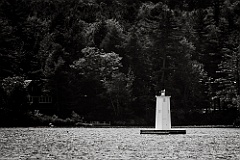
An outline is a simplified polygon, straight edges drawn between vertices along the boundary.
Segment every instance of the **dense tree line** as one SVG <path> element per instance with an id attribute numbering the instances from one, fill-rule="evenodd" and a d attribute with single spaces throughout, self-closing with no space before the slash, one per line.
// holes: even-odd
<path id="1" fill-rule="evenodd" d="M 60 116 L 68 116 L 66 110 L 73 111 L 89 120 L 107 120 L 119 124 L 153 124 L 155 109 L 155 95 L 159 94 L 162 89 L 166 89 L 166 94 L 171 96 L 171 106 L 175 124 L 204 124 L 208 123 L 225 124 L 232 123 L 237 116 L 236 111 L 239 111 L 240 93 L 239 63 L 240 55 L 240 2 L 236 0 L 208 0 L 204 1 L 192 0 L 179 1 L 173 0 L 150 1 L 126 0 L 2 0 L 0 4 L 0 46 L 1 112 L 5 114 L 19 113 L 26 114 L 31 108 L 27 106 L 23 80 L 30 80 L 47 79 L 55 102 L 56 113 Z M 208 112 L 212 110 L 216 111 L 209 117 L 199 113 L 203 111 Z M 220 120 L 224 116 L 226 120 Z"/>

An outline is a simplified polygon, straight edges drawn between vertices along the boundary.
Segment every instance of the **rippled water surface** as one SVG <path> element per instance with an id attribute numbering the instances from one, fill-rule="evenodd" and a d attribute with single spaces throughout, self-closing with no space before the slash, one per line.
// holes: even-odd
<path id="1" fill-rule="evenodd" d="M 0 159 L 27 159 L 31 160 L 38 159 L 56 159 L 60 160 L 73 159 L 204 159 L 240 159 L 240 129 L 222 128 L 187 128 L 187 135 L 140 135 L 140 130 L 143 128 L 0 128 Z"/>

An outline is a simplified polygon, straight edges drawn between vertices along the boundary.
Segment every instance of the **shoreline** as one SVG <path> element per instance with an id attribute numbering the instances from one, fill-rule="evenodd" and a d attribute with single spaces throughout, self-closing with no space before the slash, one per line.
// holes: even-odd
<path id="1" fill-rule="evenodd" d="M 53 127 L 47 126 L 4 126 L 0 127 L 1 128 L 156 128 L 153 126 L 120 126 L 109 125 L 105 126 L 51 126 Z M 232 125 L 186 125 L 182 126 L 172 126 L 172 129 L 179 128 L 240 128 L 239 126 L 235 126 L 235 127 Z"/>

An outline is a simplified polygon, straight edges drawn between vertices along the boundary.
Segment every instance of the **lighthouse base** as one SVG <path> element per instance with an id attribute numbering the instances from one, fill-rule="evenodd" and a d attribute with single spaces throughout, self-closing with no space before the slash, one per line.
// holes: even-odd
<path id="1" fill-rule="evenodd" d="M 186 130 L 178 130 L 174 129 L 172 130 L 140 130 L 140 134 L 159 134 L 163 135 L 172 134 L 186 134 Z"/>

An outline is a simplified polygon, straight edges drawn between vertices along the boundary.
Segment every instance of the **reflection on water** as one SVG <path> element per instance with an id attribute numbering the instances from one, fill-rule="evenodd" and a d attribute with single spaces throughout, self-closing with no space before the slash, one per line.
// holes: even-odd
<path id="1" fill-rule="evenodd" d="M 155 159 L 226 159 L 240 159 L 240 143 L 239 139 L 240 129 L 222 128 L 187 128 L 187 135 L 140 135 L 140 128 L 0 128 L 0 159 L 28 159 L 32 160 L 37 159 L 55 159 L 59 160 L 74 159 Z"/>

